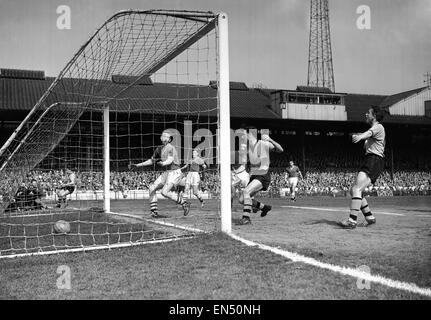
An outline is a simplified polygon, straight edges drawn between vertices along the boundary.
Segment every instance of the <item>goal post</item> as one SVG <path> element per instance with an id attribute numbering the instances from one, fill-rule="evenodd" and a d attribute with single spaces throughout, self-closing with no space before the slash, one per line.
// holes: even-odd
<path id="1" fill-rule="evenodd" d="M 104 143 L 103 144 L 104 157 L 103 158 L 104 164 L 103 168 L 104 174 L 103 182 L 104 196 L 104 201 L 103 208 L 105 213 L 110 213 L 111 209 L 110 202 L 110 127 L 109 120 L 110 122 L 109 111 L 109 106 L 108 104 L 104 107 L 103 114 L 103 127 L 104 131 L 103 138 Z"/>
<path id="2" fill-rule="evenodd" d="M 230 156 L 231 152 L 230 133 L 228 23 L 228 14 L 194 11 L 158 10 L 128 10 L 118 12 L 104 22 L 79 49 L 0 150 L 0 258 L 31 254 L 119 247 L 204 232 L 231 232 Z M 165 177 L 164 171 L 155 164 L 141 170 L 129 171 L 129 165 L 143 162 L 153 154 L 161 144 L 160 137 L 165 130 L 170 130 L 181 167 L 188 162 L 194 149 L 208 165 L 198 193 L 181 191 L 180 185 L 187 187 L 186 173 L 168 196 L 158 191 L 156 195 L 162 219 L 155 220 L 150 215 L 150 184 Z M 58 220 L 66 220 L 70 225 L 70 231 L 60 235 L 54 227 Z M 181 209 L 185 200 L 192 203 L 191 212 L 186 218 Z M 198 211 L 197 200 L 211 203 L 211 210 Z"/>
<path id="3" fill-rule="evenodd" d="M 220 114 L 220 128 L 219 132 L 220 136 L 220 172 L 221 194 L 221 230 L 226 233 L 231 233 L 231 180 L 230 165 L 231 161 L 230 157 L 231 153 L 230 136 L 230 103 L 229 80 L 229 53 L 228 30 L 228 16 L 224 13 L 218 14 L 219 36 L 219 79 L 220 85 L 219 92 Z"/>

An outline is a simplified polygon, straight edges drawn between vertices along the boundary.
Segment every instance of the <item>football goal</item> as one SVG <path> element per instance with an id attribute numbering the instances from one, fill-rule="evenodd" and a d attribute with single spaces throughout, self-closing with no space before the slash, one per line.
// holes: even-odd
<path id="1" fill-rule="evenodd" d="M 228 19 L 225 13 L 155 10 L 144 11 L 128 10 L 118 12 L 104 22 L 76 52 L 0 150 L 0 258 L 131 246 L 156 241 L 168 241 L 194 235 L 201 232 L 231 231 L 230 182 L 230 138 L 228 32 Z"/>

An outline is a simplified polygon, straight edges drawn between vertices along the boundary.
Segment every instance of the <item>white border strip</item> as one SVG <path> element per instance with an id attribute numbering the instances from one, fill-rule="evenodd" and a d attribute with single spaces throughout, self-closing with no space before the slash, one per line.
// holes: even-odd
<path id="1" fill-rule="evenodd" d="M 347 210 L 342 209 L 321 208 L 313 207 L 309 207 L 291 206 L 280 206 L 283 208 L 291 208 L 296 209 L 313 210 L 322 211 L 339 212 L 343 212 Z M 373 211 L 373 214 L 378 214 L 396 216 L 406 216 L 403 214 L 388 212 L 377 212 Z"/>
<path id="2" fill-rule="evenodd" d="M 320 268 L 329 270 L 340 274 L 349 276 L 380 284 L 392 288 L 431 297 L 431 288 L 420 288 L 415 284 L 392 280 L 378 275 L 372 275 L 366 272 L 356 269 L 348 268 L 321 262 L 314 259 L 284 250 L 261 244 L 245 239 L 233 234 L 229 234 L 232 238 L 241 242 L 249 246 L 256 246 L 260 249 L 268 251 L 284 257 L 294 262 L 298 262 L 308 264 Z"/>

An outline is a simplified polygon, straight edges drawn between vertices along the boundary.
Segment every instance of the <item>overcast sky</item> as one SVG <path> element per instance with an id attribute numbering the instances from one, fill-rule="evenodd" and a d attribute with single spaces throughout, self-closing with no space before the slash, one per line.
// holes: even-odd
<path id="1" fill-rule="evenodd" d="M 48 76 L 56 76 L 87 38 L 114 12 L 124 9 L 175 9 L 225 11 L 229 17 L 231 81 L 243 81 L 250 86 L 258 82 L 271 89 L 294 89 L 298 85 L 306 83 L 307 75 L 309 16 L 310 0 L 90 0 L 0 0 L 0 67 L 39 70 L 44 70 Z M 349 93 L 392 94 L 423 86 L 424 74 L 431 71 L 431 0 L 330 0 L 330 16 L 333 56 L 336 91 Z M 56 24 L 58 15 L 55 11 L 59 5 L 68 5 L 71 9 L 71 30 L 58 30 Z M 371 30 L 358 30 L 356 23 L 359 16 L 356 12 L 359 5 L 368 5 L 371 10 Z"/>

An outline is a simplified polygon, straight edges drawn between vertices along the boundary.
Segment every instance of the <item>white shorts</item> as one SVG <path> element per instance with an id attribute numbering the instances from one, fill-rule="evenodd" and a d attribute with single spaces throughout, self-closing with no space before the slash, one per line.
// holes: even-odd
<path id="1" fill-rule="evenodd" d="M 155 186 L 165 185 L 169 184 L 173 184 L 173 186 L 177 186 L 180 182 L 183 177 L 183 174 L 180 169 L 176 169 L 178 170 L 167 171 L 163 172 L 156 180 L 154 183 Z"/>
<path id="2" fill-rule="evenodd" d="M 248 184 L 250 179 L 250 176 L 248 172 L 244 170 L 245 171 L 243 171 L 239 173 L 235 173 L 233 170 L 231 175 L 232 179 L 232 186 L 235 187 L 245 188 Z"/>
<path id="3" fill-rule="evenodd" d="M 289 185 L 294 185 L 296 186 L 298 182 L 298 177 L 292 177 L 288 178 L 288 181 Z"/>
<path id="4" fill-rule="evenodd" d="M 187 175 L 186 181 L 186 185 L 191 185 L 195 186 L 199 185 L 200 181 L 200 176 L 198 172 L 189 172 Z"/>

